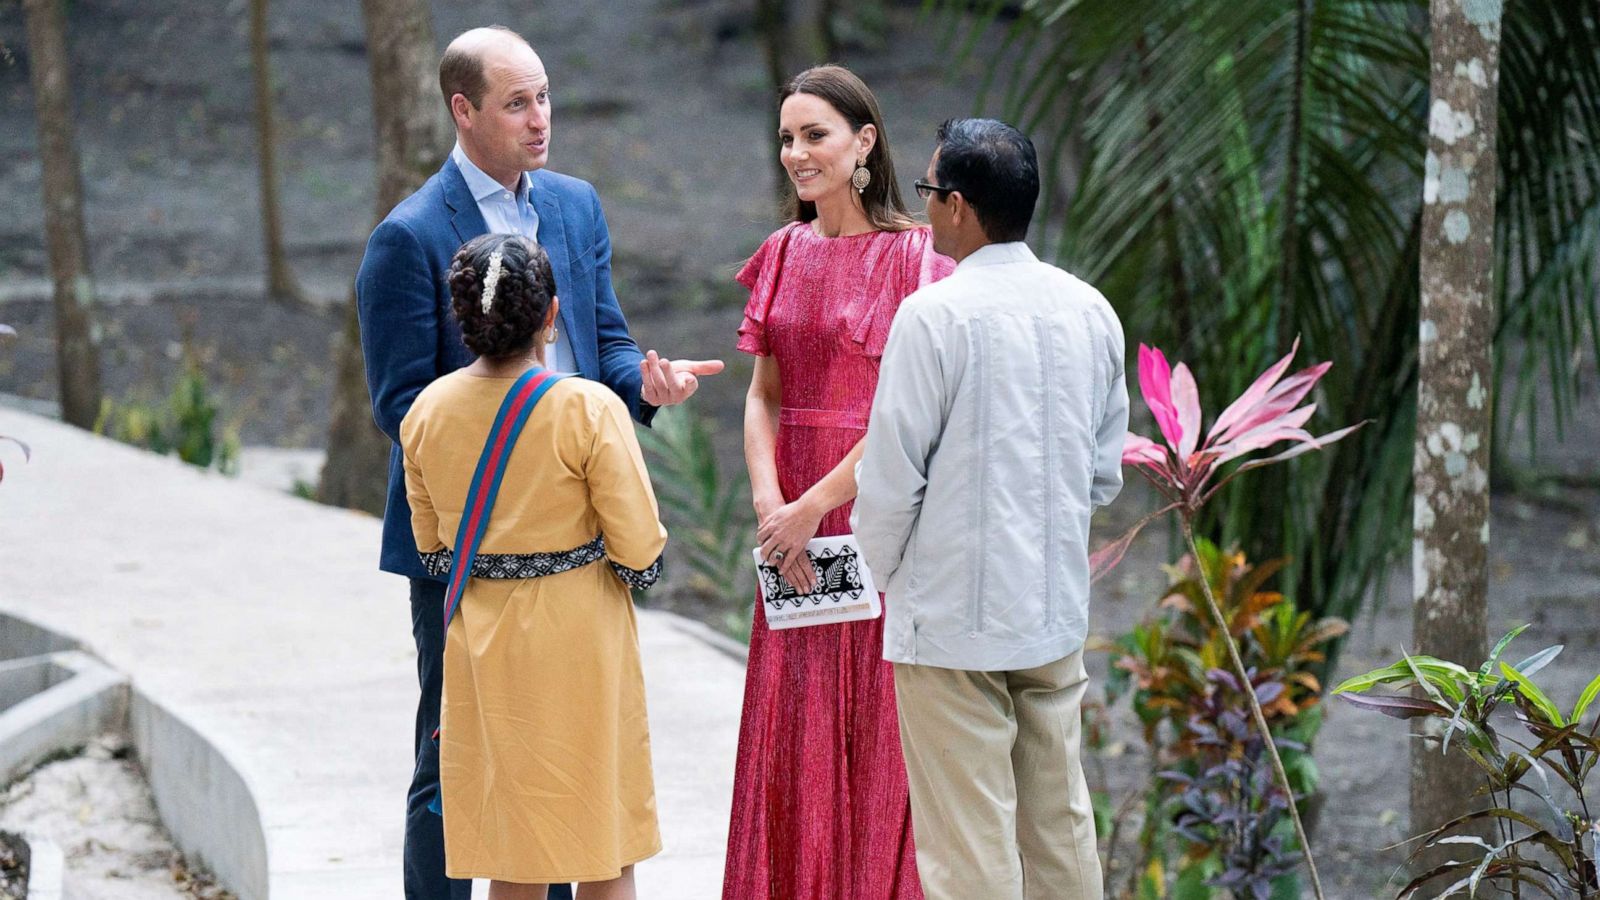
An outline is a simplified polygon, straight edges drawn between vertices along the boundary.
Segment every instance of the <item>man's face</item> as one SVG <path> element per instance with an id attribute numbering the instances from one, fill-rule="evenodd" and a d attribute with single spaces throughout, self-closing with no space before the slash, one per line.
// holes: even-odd
<path id="1" fill-rule="evenodd" d="M 484 70 L 487 86 L 479 108 L 475 109 L 462 98 L 453 103 L 460 139 L 474 161 L 490 175 L 504 181 L 520 172 L 540 169 L 547 164 L 551 124 L 550 93 L 548 79 L 541 60 L 533 50 L 519 41 L 507 41 L 484 51 Z"/>
<path id="2" fill-rule="evenodd" d="M 925 203 L 927 216 L 934 237 L 934 250 L 947 256 L 953 256 L 956 243 L 955 227 L 951 219 L 948 195 L 940 191 L 929 191 Z M 939 154 L 937 148 L 930 162 L 923 180 L 930 184 L 939 184 L 936 173 Z"/>

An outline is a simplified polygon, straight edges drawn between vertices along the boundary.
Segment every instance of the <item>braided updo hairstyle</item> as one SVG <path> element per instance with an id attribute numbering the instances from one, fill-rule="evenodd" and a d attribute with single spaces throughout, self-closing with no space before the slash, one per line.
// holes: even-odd
<path id="1" fill-rule="evenodd" d="M 536 243 L 518 235 L 485 234 L 466 243 L 454 254 L 448 278 L 452 299 L 452 309 L 467 347 L 479 356 L 496 360 L 526 355 L 540 338 L 556 292 L 552 268 L 545 250 Z M 489 311 L 484 312 L 481 302 L 492 256 L 497 249 L 501 251 L 500 273 Z"/>

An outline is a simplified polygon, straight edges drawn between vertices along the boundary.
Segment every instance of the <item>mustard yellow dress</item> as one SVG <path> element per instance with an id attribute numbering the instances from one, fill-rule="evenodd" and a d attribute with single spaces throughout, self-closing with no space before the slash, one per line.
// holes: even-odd
<path id="1" fill-rule="evenodd" d="M 447 873 L 451 878 L 484 878 L 521 883 L 604 881 L 661 850 L 635 614 L 628 585 L 653 582 L 667 537 L 627 409 L 612 390 L 571 376 L 555 384 L 534 409 L 506 464 L 505 476 L 468 585 L 446 637 L 440 755 L 441 789 Z M 447 570 L 470 482 L 492 422 L 514 379 L 478 377 L 459 371 L 438 379 L 419 395 L 400 428 L 416 544 L 433 571 Z"/>

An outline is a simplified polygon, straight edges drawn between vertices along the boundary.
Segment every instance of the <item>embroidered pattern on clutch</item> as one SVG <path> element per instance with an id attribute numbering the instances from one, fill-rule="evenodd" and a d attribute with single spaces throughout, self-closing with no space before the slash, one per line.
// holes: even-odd
<path id="1" fill-rule="evenodd" d="M 777 567 L 764 564 L 758 569 L 766 602 L 777 610 L 782 610 L 792 602 L 795 608 L 802 608 L 806 601 L 818 606 L 824 599 L 855 600 L 860 598 L 865 590 L 861 577 L 861 559 L 853 548 L 847 546 L 836 549 L 827 549 L 811 557 L 818 576 L 818 587 L 809 594 L 801 594 L 781 576 Z"/>

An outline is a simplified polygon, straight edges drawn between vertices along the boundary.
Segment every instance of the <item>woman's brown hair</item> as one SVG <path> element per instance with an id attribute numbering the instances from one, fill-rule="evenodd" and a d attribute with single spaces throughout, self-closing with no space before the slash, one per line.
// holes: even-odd
<path id="1" fill-rule="evenodd" d="M 793 77 L 782 89 L 779 99 L 780 105 L 790 97 L 802 93 L 818 97 L 834 108 L 856 133 L 869 124 L 874 125 L 877 138 L 864 163 L 871 176 L 870 183 L 860 195 L 866 217 L 875 229 L 887 231 L 902 231 L 918 225 L 909 213 L 901 195 L 892 160 L 887 132 L 875 96 L 860 78 L 842 66 L 824 65 L 807 69 Z M 792 221 L 811 222 L 817 217 L 815 203 L 799 200 L 791 181 L 786 188 L 785 216 Z"/>

